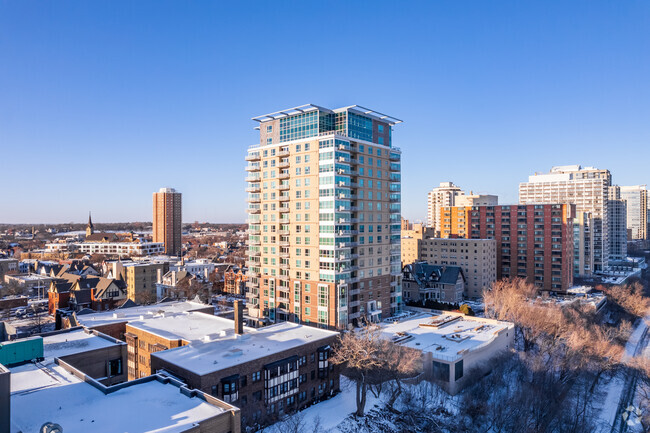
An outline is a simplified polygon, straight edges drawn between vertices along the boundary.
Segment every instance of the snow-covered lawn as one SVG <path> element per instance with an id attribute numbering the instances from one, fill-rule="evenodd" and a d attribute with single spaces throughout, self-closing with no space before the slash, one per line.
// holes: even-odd
<path id="1" fill-rule="evenodd" d="M 318 419 L 320 422 L 320 427 L 328 433 L 333 433 L 341 431 L 337 427 L 348 417 L 356 412 L 356 389 L 354 383 L 344 376 L 341 376 L 341 392 L 333 398 L 310 407 L 301 412 L 306 427 L 309 429 L 316 424 Z M 378 404 L 384 404 L 378 399 L 368 390 L 366 406 L 366 413 Z"/>

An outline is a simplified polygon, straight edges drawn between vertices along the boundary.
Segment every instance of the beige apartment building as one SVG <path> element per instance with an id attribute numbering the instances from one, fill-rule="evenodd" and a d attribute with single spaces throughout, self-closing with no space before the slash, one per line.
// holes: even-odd
<path id="1" fill-rule="evenodd" d="M 164 250 L 166 255 L 180 255 L 182 244 L 182 194 L 171 188 L 161 188 L 158 193 L 153 193 L 153 243 L 164 243 Z"/>
<path id="2" fill-rule="evenodd" d="M 127 283 L 127 297 L 137 303 L 143 303 L 155 302 L 157 298 L 157 291 L 156 284 L 162 283 L 163 277 L 169 270 L 169 262 L 153 262 L 143 263 L 115 261 L 108 264 L 109 273 L 107 275 L 112 278 L 121 279 Z"/>
<path id="3" fill-rule="evenodd" d="M 345 328 L 362 317 L 375 321 L 399 311 L 401 307 L 400 225 L 401 205 L 401 150 L 392 146 L 392 127 L 401 120 L 358 106 L 351 106 L 332 110 L 310 104 L 253 118 L 259 123 L 260 142 L 250 147 L 247 156 L 249 245 L 248 270 L 248 313 L 251 319 L 266 323 L 286 320 L 332 328 Z"/>
<path id="4" fill-rule="evenodd" d="M 478 206 L 494 206 L 498 205 L 498 195 L 482 194 L 475 194 L 470 191 L 470 194 L 457 196 L 455 202 L 455 206 L 463 206 L 467 207 Z"/>
<path id="5" fill-rule="evenodd" d="M 589 257 L 579 257 L 577 261 L 585 266 L 573 269 L 577 276 L 589 276 L 595 271 L 603 271 L 608 267 L 610 246 L 609 235 L 609 189 L 612 183 L 610 171 L 591 167 L 582 167 L 578 165 L 552 167 L 549 173 L 537 173 L 529 177 L 528 182 L 521 183 L 519 187 L 519 204 L 576 204 L 576 215 L 587 212 L 591 214 L 592 224 L 590 231 L 593 238 L 593 249 L 584 248 L 576 245 L 579 254 L 585 253 L 593 254 L 593 259 Z"/>
<path id="6" fill-rule="evenodd" d="M 420 250 L 419 259 L 433 265 L 448 265 L 457 266 L 462 269 L 466 279 L 465 284 L 465 297 L 470 298 L 480 298 L 483 291 L 490 288 L 492 283 L 496 281 L 497 267 L 497 251 L 495 239 L 457 239 L 423 238 L 420 243 Z"/>
<path id="7" fill-rule="evenodd" d="M 441 220 L 441 208 L 449 206 L 455 206 L 457 198 L 465 194 L 461 189 L 452 182 L 441 182 L 439 186 L 431 190 L 428 194 L 427 225 L 433 229 L 435 233 L 440 233 L 442 225 Z"/>
<path id="8" fill-rule="evenodd" d="M 429 227 L 425 227 L 422 223 L 413 224 L 409 224 L 407 220 L 403 220 L 407 222 L 406 227 L 411 227 L 406 229 L 402 228 L 401 233 L 401 257 L 402 267 L 420 260 L 420 245 L 422 240 L 426 238 L 435 236 L 434 229 Z"/>

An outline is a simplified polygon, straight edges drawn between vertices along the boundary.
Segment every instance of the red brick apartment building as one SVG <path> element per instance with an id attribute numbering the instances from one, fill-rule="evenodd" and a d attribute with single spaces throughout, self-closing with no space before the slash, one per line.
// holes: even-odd
<path id="1" fill-rule="evenodd" d="M 444 207 L 441 211 L 442 226 L 441 237 L 448 238 L 495 239 L 497 244 L 497 279 L 521 277 L 546 291 L 563 292 L 573 286 L 573 266 L 574 238 L 573 219 L 575 215 L 575 204 L 531 204 L 529 205 L 510 205 L 459 207 Z"/>

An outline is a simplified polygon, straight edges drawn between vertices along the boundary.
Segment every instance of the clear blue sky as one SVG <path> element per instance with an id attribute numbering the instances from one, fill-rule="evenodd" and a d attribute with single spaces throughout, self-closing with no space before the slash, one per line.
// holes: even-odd
<path id="1" fill-rule="evenodd" d="M 403 216 L 412 219 L 426 218 L 426 192 L 441 181 L 453 181 L 464 189 L 499 194 L 502 203 L 516 203 L 518 184 L 535 171 L 546 171 L 553 165 L 579 164 L 611 169 L 615 184 L 650 183 L 650 1 L 428 1 L 424 2 L 306 1 L 209 2 L 205 1 L 0 1 L 0 222 L 64 222 L 85 220 L 89 209 L 97 222 L 151 220 L 151 193 L 166 185 L 183 192 L 185 221 L 243 222 L 245 218 L 245 150 L 257 140 L 253 116 L 306 103 L 333 107 L 360 104 L 405 120 L 394 130 L 394 144 L 403 150 Z"/>

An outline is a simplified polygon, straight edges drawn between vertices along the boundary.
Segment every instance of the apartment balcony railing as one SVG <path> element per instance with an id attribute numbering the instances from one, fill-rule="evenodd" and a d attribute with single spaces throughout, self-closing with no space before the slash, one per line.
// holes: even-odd
<path id="1" fill-rule="evenodd" d="M 245 191 L 251 193 L 257 193 L 261 191 L 259 184 L 255 184 L 246 188 Z"/>
<path id="2" fill-rule="evenodd" d="M 250 163 L 252 164 L 248 164 L 245 168 L 246 171 L 257 171 L 261 170 L 261 167 L 259 163 Z"/>
<path id="3" fill-rule="evenodd" d="M 260 152 L 251 152 L 247 154 L 245 158 L 246 161 L 256 161 L 261 159 L 261 157 Z"/>
<path id="4" fill-rule="evenodd" d="M 282 157 L 288 157 L 290 155 L 290 151 L 287 149 L 283 150 L 280 150 L 277 154 L 277 156 Z"/>
<path id="5" fill-rule="evenodd" d="M 288 172 L 280 172 L 278 176 L 279 179 L 289 179 L 290 176 Z"/>
<path id="6" fill-rule="evenodd" d="M 245 179 L 246 182 L 259 182 L 261 179 L 259 173 L 250 173 Z"/>
<path id="7" fill-rule="evenodd" d="M 281 194 L 278 196 L 278 200 L 281 201 L 286 201 L 290 200 L 290 198 L 289 194 Z"/>
<path id="8" fill-rule="evenodd" d="M 288 190 L 290 187 L 289 183 L 287 182 L 282 182 L 278 185 L 277 189 L 281 191 L 285 190 Z"/>

